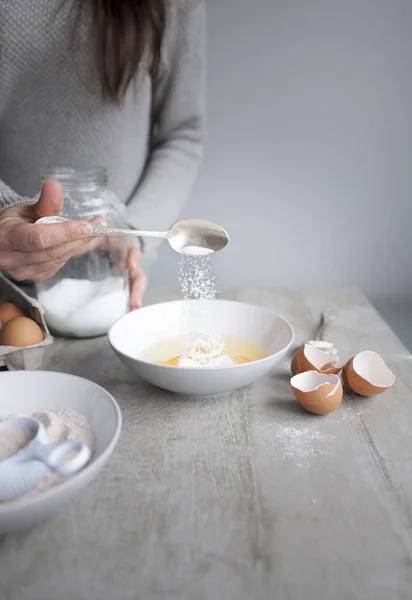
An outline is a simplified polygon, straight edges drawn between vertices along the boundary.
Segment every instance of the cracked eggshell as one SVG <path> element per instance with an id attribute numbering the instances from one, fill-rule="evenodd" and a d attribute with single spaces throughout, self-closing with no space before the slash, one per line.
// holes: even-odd
<path id="1" fill-rule="evenodd" d="M 343 396 L 343 389 L 342 384 L 339 378 L 336 374 L 327 374 L 316 371 L 308 371 L 295 375 L 290 381 L 294 395 L 303 408 L 314 414 L 323 415 L 331 413 L 338 408 L 341 403 Z"/>
<path id="2" fill-rule="evenodd" d="M 342 376 L 345 386 L 352 392 L 364 396 L 372 396 L 382 393 L 391 387 L 395 381 L 395 376 L 389 369 L 381 357 L 376 352 L 370 351 L 363 351 L 358 354 L 347 362 L 343 369 Z"/>
<path id="3" fill-rule="evenodd" d="M 292 375 L 314 370 L 320 373 L 331 374 L 335 374 L 339 373 L 343 366 L 336 362 L 333 355 L 310 344 L 305 344 L 297 351 L 292 360 L 291 365 L 291 369 Z"/>

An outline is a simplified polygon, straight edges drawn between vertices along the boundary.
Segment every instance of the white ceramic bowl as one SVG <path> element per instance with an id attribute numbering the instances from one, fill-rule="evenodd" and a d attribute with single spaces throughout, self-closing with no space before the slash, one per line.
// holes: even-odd
<path id="1" fill-rule="evenodd" d="M 126 366 L 151 384 L 179 394 L 193 396 L 210 396 L 234 390 L 248 385 L 269 371 L 285 354 L 293 342 L 294 333 L 290 324 L 281 317 L 268 309 L 232 301 L 218 300 L 184 300 L 151 305 L 128 314 L 115 323 L 109 331 L 109 341 L 115 352 Z M 179 367 L 156 364 L 142 359 L 142 354 L 152 346 L 168 339 L 179 337 L 189 332 L 188 315 L 200 311 L 207 316 L 207 324 L 213 327 L 212 333 L 234 336 L 257 343 L 264 347 L 269 355 L 265 358 L 244 364 L 217 368 L 201 368 Z"/>
<path id="2" fill-rule="evenodd" d="M 0 415 L 4 416 L 15 413 L 33 412 L 46 409 L 55 410 L 66 408 L 77 410 L 87 418 L 95 434 L 95 451 L 89 464 L 81 471 L 60 484 L 33 497 L 0 504 L 0 534 L 20 530 L 49 518 L 57 512 L 96 477 L 109 458 L 118 440 L 121 428 L 121 416 L 119 408 L 113 397 L 98 385 L 82 378 L 62 373 L 35 371 L 16 371 L 0 373 Z"/>

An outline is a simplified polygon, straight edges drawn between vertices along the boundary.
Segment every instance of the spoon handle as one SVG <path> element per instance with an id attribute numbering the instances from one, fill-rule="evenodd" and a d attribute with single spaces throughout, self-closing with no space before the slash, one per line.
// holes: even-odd
<path id="1" fill-rule="evenodd" d="M 336 317 L 336 315 L 334 311 L 330 309 L 328 309 L 322 313 L 319 325 L 317 332 L 316 341 L 323 341 L 324 337 L 325 330 Z"/>
<path id="2" fill-rule="evenodd" d="M 92 225 L 92 232 L 91 236 L 125 236 L 144 237 L 167 238 L 167 232 L 162 232 L 139 230 L 133 230 L 118 228 L 113 228 L 102 226 Z"/>
<path id="3" fill-rule="evenodd" d="M 53 444 L 31 443 L 30 448 L 32 459 L 41 460 L 51 470 L 61 475 L 66 475 L 74 473 L 78 471 L 85 466 L 90 459 L 91 455 L 91 450 L 84 442 L 69 441 L 67 442 Z M 73 455 L 65 460 L 66 455 Z"/>
<path id="4" fill-rule="evenodd" d="M 146 237 L 167 238 L 168 232 L 138 230 L 134 230 L 118 228 L 114 228 L 91 224 L 92 230 L 91 237 L 104 236 L 125 236 Z M 61 223 L 71 220 L 66 218 L 57 216 L 52 216 L 50 217 L 44 217 L 36 221 L 36 224 L 42 224 Z"/>

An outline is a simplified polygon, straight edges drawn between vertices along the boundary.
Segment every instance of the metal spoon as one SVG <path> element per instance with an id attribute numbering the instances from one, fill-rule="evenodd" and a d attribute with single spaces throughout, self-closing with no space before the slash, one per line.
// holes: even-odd
<path id="1" fill-rule="evenodd" d="M 113 228 L 97 225 L 91 225 L 92 229 L 91 236 L 120 236 L 153 237 L 166 239 L 174 250 L 182 254 L 191 255 L 207 255 L 222 250 L 229 242 L 229 236 L 225 230 L 212 222 L 206 220 L 192 218 L 180 220 L 173 224 L 169 230 L 164 232 L 158 231 L 126 230 L 128 229 Z M 61 223 L 70 220 L 59 216 L 41 217 L 35 224 L 42 224 Z"/>
<path id="2" fill-rule="evenodd" d="M 339 354 L 338 350 L 334 347 L 333 343 L 324 340 L 324 334 L 326 329 L 335 319 L 337 315 L 333 309 L 328 309 L 322 313 L 315 340 L 310 340 L 308 343 L 311 345 L 328 352 L 337 360 L 339 359 Z"/>

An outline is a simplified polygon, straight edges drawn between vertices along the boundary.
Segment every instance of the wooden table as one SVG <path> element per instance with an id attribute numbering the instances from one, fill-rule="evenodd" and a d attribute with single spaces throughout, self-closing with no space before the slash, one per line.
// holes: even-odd
<path id="1" fill-rule="evenodd" d="M 0 543 L 0 600 L 337 600 L 412 600 L 412 357 L 362 295 L 355 290 L 286 291 L 243 289 L 225 296 L 273 308 L 293 323 L 299 344 L 312 336 L 321 311 L 329 305 L 338 309 L 338 318 L 327 334 L 346 358 L 363 349 L 374 349 L 383 355 L 398 379 L 393 389 L 378 398 L 363 399 L 347 395 L 340 409 L 327 417 L 315 417 L 303 411 L 291 395 L 287 360 L 253 387 L 220 398 L 192 399 L 171 396 L 139 381 L 118 362 L 105 339 L 74 342 L 56 341 L 46 357 L 45 368 L 80 375 L 99 383 L 115 396 L 123 412 L 124 426 L 120 442 L 104 474 L 64 513 L 31 531 L 3 538 Z M 167 294 L 156 293 L 151 299 L 166 299 Z"/>

